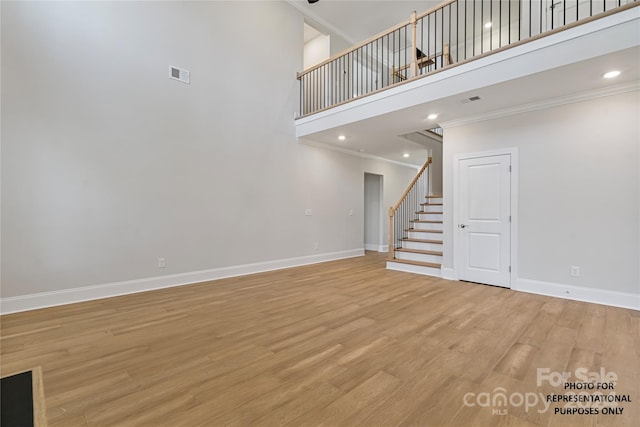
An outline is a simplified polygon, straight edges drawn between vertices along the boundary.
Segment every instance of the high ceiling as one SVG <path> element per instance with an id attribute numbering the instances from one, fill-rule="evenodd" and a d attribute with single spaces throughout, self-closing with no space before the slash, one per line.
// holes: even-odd
<path id="1" fill-rule="evenodd" d="M 349 44 L 356 44 L 393 26 L 405 20 L 409 19 L 413 11 L 423 12 L 443 2 L 442 0 L 359 0 L 322 0 L 310 5 L 307 0 L 288 0 L 313 20 L 327 29 L 343 37 Z"/>

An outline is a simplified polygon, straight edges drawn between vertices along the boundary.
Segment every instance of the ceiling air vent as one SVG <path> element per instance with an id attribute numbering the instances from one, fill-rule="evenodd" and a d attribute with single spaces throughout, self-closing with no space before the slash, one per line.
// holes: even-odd
<path id="1" fill-rule="evenodd" d="M 477 101 L 481 99 L 479 96 L 473 96 L 473 97 L 461 99 L 459 102 L 462 104 L 465 104 L 471 102 Z"/>

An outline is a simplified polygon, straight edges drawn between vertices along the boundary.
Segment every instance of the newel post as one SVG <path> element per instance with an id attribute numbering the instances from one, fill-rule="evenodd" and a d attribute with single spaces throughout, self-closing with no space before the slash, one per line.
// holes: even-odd
<path id="1" fill-rule="evenodd" d="M 395 257 L 394 231 L 394 211 L 393 207 L 390 207 L 389 210 L 389 259 L 394 259 Z"/>
<path id="2" fill-rule="evenodd" d="M 418 76 L 417 49 L 418 51 L 417 44 L 417 14 L 414 10 L 411 16 L 412 32 L 412 54 L 411 56 L 412 60 L 411 67 L 414 78 Z"/>

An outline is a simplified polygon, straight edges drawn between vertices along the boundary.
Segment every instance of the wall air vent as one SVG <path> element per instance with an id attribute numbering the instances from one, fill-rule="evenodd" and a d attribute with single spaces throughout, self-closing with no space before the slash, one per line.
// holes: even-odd
<path id="1" fill-rule="evenodd" d="M 170 66 L 170 73 L 169 77 L 187 84 L 190 84 L 190 72 L 186 70 L 182 69 L 172 66 Z"/>

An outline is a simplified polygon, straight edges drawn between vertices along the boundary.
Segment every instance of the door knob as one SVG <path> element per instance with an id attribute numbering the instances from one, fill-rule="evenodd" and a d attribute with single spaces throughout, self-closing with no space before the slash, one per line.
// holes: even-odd
<path id="1" fill-rule="evenodd" d="M 464 228 L 468 227 L 467 225 L 463 224 L 459 224 L 459 228 L 465 229 Z"/>

